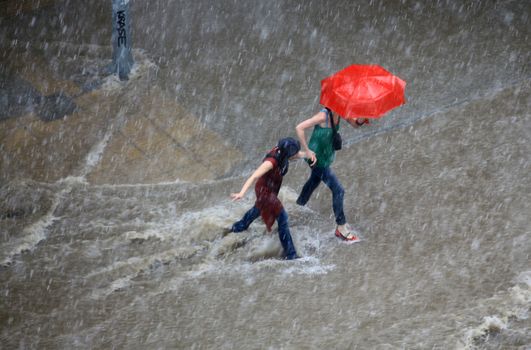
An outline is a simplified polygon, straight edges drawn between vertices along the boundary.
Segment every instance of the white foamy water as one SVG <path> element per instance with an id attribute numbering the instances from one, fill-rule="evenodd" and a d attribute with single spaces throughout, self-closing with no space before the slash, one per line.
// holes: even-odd
<path id="1" fill-rule="evenodd" d="M 490 298 L 483 300 L 478 306 L 484 311 L 492 314 L 484 316 L 481 323 L 471 329 L 465 331 L 463 341 L 460 345 L 460 349 L 474 349 L 479 348 L 489 343 L 489 340 L 495 340 L 503 335 L 509 337 L 514 337 L 516 343 L 527 342 L 529 338 L 529 330 L 524 324 L 528 324 L 531 301 L 531 271 L 526 271 L 519 274 L 515 280 L 516 284 L 505 291 L 500 292 Z M 526 332 L 527 336 L 520 333 L 522 331 Z M 522 322 L 524 325 L 522 329 Z"/>
<path id="2" fill-rule="evenodd" d="M 527 349 L 531 343 L 529 241 L 531 128 L 528 11 L 523 2 L 470 3 L 338 2 L 324 6 L 318 1 L 261 3 L 210 2 L 201 0 L 184 4 L 130 2 L 134 29 L 135 63 L 128 82 L 100 73 L 111 59 L 107 12 L 100 3 L 49 6 L 0 21 L 2 75 L 19 83 L 6 85 L 32 92 L 11 101 L 67 90 L 78 107 L 79 137 L 68 145 L 69 121 L 35 122 L 35 115 L 8 116 L 9 144 L 0 143 L 2 159 L 26 171 L 1 171 L 0 217 L 0 339 L 1 348 L 135 349 Z M 232 202 L 228 195 L 237 190 L 279 137 L 294 136 L 294 126 L 318 110 L 319 80 L 352 63 L 378 63 L 407 81 L 407 104 L 359 130 L 340 124 L 345 144 L 332 167 L 345 189 L 345 212 L 350 226 L 364 238 L 354 245 L 337 240 L 330 192 L 322 183 L 305 208 L 294 204 L 310 169 L 302 162 L 291 164 L 280 197 L 289 215 L 290 229 L 301 260 L 284 261 L 276 230 L 268 234 L 260 218 L 244 233 L 221 235 L 254 204 L 252 189 L 243 201 Z M 154 172 L 161 180 L 138 176 L 153 183 L 118 183 L 134 168 L 139 176 L 165 164 L 179 164 L 187 178 Z M 17 177 L 38 177 L 51 166 L 68 169 L 62 180 L 45 183 Z M 160 138 L 150 137 L 155 122 L 161 137 L 172 136 L 170 152 L 157 154 Z M 221 172 L 225 153 L 216 153 L 216 146 L 234 146 L 233 163 Z M 25 137 L 40 137 L 47 135 L 29 154 L 20 154 Z M 188 132 L 186 118 L 193 119 L 204 134 Z M 166 126 L 176 126 L 172 118 L 184 118 L 185 125 L 163 134 Z M 163 110 L 163 100 L 176 103 L 166 105 L 183 111 Z M 80 144 L 79 159 L 69 159 Z M 48 144 L 42 159 L 34 156 Z M 128 162 L 112 163 L 125 154 Z M 134 123 L 147 115 L 150 123 Z M 109 167 L 119 175 L 106 177 Z M 150 144 L 155 152 L 141 152 Z M 37 110 L 36 98 L 28 110 Z M 186 162 L 168 163 L 174 157 Z M 118 134 L 127 123 L 128 133 Z"/>

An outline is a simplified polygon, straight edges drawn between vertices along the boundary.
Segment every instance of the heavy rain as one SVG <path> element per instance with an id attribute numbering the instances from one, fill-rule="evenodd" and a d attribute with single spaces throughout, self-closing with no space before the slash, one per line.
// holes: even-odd
<path id="1" fill-rule="evenodd" d="M 527 0 L 349 1 L 343 0 L 269 1 L 1 0 L 0 5 L 0 332 L 0 349 L 527 349 L 531 346 L 531 72 L 531 6 Z M 344 189 L 343 205 L 346 222 L 361 241 L 353 243 L 336 238 L 336 197 L 322 182 L 305 205 L 298 205 L 299 195 L 313 170 L 304 159 L 291 161 L 278 196 L 287 215 L 297 259 L 287 261 L 278 224 L 270 231 L 260 217 L 243 232 L 226 231 L 256 203 L 254 187 L 240 200 L 231 200 L 280 138 L 297 137 L 296 126 L 321 111 L 321 80 L 353 64 L 379 65 L 406 82 L 405 103 L 357 128 L 341 121 L 342 149 L 336 152 L 331 168 Z"/>

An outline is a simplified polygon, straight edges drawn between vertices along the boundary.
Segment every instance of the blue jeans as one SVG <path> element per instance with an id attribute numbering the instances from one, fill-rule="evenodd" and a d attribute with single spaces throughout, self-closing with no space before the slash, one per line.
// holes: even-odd
<path id="1" fill-rule="evenodd" d="M 346 221 L 343 209 L 344 189 L 330 167 L 321 168 L 317 167 L 312 168 L 310 177 L 303 187 L 301 192 L 297 200 L 297 204 L 302 205 L 306 204 L 314 191 L 322 181 L 329 187 L 332 192 L 333 198 L 333 209 L 337 225 L 344 225 Z"/>
<path id="2" fill-rule="evenodd" d="M 298 257 L 292 239 L 289 229 L 288 218 L 286 211 L 283 208 L 277 219 L 278 226 L 279 238 L 285 253 L 287 259 L 289 260 L 294 259 Z M 233 224 L 232 229 L 231 227 L 232 232 L 240 232 L 246 230 L 253 221 L 260 216 L 260 210 L 253 206 L 254 207 L 247 211 L 241 220 Z"/>

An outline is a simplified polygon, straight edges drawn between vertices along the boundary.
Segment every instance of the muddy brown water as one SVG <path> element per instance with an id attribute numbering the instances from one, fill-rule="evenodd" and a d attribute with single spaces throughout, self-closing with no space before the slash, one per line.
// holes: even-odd
<path id="1" fill-rule="evenodd" d="M 373 1 L 363 4 L 339 1 L 274 2 L 270 3 L 219 1 L 171 2 L 131 2 L 136 65 L 128 83 L 103 73 L 110 56 L 107 2 L 89 1 L 84 9 L 70 1 L 54 1 L 2 15 L 0 34 L 3 85 L 21 97 L 6 104 L 0 126 L 0 342 L 5 349 L 108 348 L 148 349 L 528 349 L 531 343 L 529 313 L 531 302 L 530 236 L 531 154 L 529 7 L 523 0 L 462 3 L 452 0 L 434 3 Z M 378 63 L 407 80 L 407 104 L 365 128 L 340 130 L 346 143 L 332 167 L 346 189 L 345 214 L 364 241 L 352 245 L 335 239 L 330 192 L 321 185 L 305 208 L 294 203 L 309 171 L 303 162 L 292 163 L 281 193 L 301 260 L 284 262 L 275 229 L 270 235 L 258 219 L 247 232 L 221 237 L 222 229 L 241 217 L 255 200 L 251 191 L 242 202 L 230 202 L 229 193 L 237 191 L 265 153 L 281 136 L 294 136 L 294 125 L 318 110 L 319 80 L 350 63 Z M 39 118 L 39 98 L 63 92 L 77 107 L 64 118 L 47 121 Z"/>

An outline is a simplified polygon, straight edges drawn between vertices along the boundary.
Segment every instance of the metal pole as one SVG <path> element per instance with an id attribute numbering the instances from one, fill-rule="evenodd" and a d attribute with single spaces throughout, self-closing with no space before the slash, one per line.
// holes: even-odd
<path id="1" fill-rule="evenodd" d="M 112 39 L 113 53 L 111 71 L 118 74 L 120 80 L 128 80 L 128 76 L 134 63 L 131 51 L 131 46 L 132 42 L 130 32 L 130 21 L 129 0 L 112 0 L 112 9 L 113 13 L 112 18 L 113 22 Z"/>

